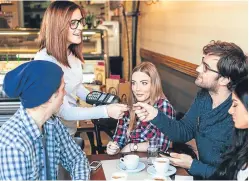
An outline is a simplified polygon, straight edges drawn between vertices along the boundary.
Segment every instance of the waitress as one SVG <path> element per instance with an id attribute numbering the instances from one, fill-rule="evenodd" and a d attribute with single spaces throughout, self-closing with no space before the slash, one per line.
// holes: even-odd
<path id="1" fill-rule="evenodd" d="M 50 4 L 45 13 L 42 22 L 39 40 L 40 51 L 36 55 L 34 59 L 37 60 L 47 60 L 55 63 L 61 67 L 64 73 L 65 87 L 66 94 L 62 105 L 58 114 L 64 121 L 63 122 L 69 129 L 70 134 L 73 135 L 77 132 L 77 120 L 81 120 L 105 118 L 110 118 L 118 119 L 123 118 L 124 112 L 128 110 L 128 106 L 121 104 L 115 104 L 104 106 L 100 106 L 89 108 L 78 107 L 75 98 L 76 96 L 85 101 L 89 92 L 82 84 L 83 73 L 82 70 L 83 57 L 82 52 L 83 45 L 82 38 L 82 31 L 85 24 L 84 11 L 82 8 L 73 2 L 69 1 L 55 1 Z"/>

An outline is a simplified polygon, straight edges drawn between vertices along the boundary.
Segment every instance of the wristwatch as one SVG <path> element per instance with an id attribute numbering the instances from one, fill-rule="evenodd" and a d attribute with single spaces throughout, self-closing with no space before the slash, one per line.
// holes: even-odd
<path id="1" fill-rule="evenodd" d="M 136 151 L 138 150 L 138 146 L 137 143 L 134 143 L 133 150 Z"/>

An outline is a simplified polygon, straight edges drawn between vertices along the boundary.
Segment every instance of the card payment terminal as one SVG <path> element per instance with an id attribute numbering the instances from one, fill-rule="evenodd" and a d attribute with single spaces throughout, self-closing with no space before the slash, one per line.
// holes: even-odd
<path id="1" fill-rule="evenodd" d="M 86 103 L 93 105 L 97 105 L 95 106 L 101 105 L 105 105 L 114 103 L 118 103 L 120 102 L 120 98 L 116 95 L 108 93 L 101 92 L 97 91 L 93 91 L 89 93 L 86 98 Z"/>

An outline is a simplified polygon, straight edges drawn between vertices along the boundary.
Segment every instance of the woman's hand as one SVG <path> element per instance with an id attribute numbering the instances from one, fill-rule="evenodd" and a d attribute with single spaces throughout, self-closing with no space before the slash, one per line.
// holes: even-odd
<path id="1" fill-rule="evenodd" d="M 129 110 L 127 105 L 121 104 L 109 104 L 111 105 L 107 105 L 107 112 L 109 117 L 116 119 L 121 119 L 123 117 L 124 113 L 124 112 Z"/>
<path id="2" fill-rule="evenodd" d="M 133 109 L 138 117 L 141 121 L 146 122 L 153 120 L 157 115 L 158 114 L 158 110 L 152 106 L 146 103 L 137 102 L 137 103 L 133 105 Z"/>
<path id="3" fill-rule="evenodd" d="M 107 154 L 110 155 L 114 155 L 120 152 L 120 149 L 117 143 L 112 141 L 110 141 L 107 145 Z"/>

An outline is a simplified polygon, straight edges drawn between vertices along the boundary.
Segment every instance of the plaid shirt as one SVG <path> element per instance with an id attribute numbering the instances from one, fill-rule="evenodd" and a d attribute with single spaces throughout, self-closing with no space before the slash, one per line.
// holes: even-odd
<path id="1" fill-rule="evenodd" d="M 135 129 L 130 133 L 129 137 L 127 137 L 127 132 L 129 125 L 130 118 L 129 117 L 129 112 L 126 112 L 123 118 L 119 120 L 116 129 L 115 133 L 113 137 L 113 141 L 116 141 L 121 149 L 126 145 L 129 143 L 139 143 L 149 141 L 150 148 L 155 146 L 155 144 L 159 146 L 161 151 L 166 152 L 170 144 L 170 141 L 167 136 L 160 132 L 160 131 L 156 126 L 149 122 L 145 122 L 137 121 L 137 124 Z M 159 99 L 154 105 L 154 107 L 161 111 L 170 118 L 173 119 L 175 116 L 175 112 L 172 106 L 167 99 Z"/>
<path id="2" fill-rule="evenodd" d="M 88 161 L 85 154 L 75 142 L 69 134 L 66 128 L 62 124 L 58 118 L 54 117 L 48 120 L 43 126 L 45 140 L 46 144 L 45 145 L 48 157 L 46 166 L 44 165 L 43 144 L 42 140 L 43 136 L 32 118 L 27 113 L 25 109 L 21 106 L 20 108 L 11 119 L 4 124 L 0 129 L 0 180 L 42 180 L 46 179 L 56 180 L 58 173 L 58 165 L 60 161 L 64 168 L 69 171 L 74 180 L 88 180 L 90 175 L 90 169 Z M 50 177 L 44 175 L 46 167 Z"/>

